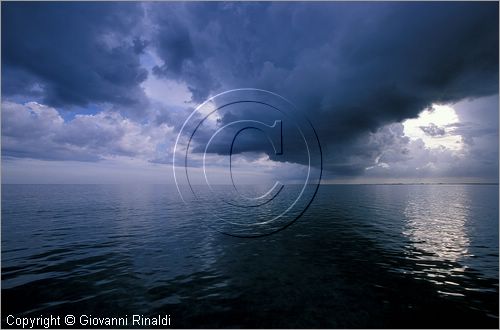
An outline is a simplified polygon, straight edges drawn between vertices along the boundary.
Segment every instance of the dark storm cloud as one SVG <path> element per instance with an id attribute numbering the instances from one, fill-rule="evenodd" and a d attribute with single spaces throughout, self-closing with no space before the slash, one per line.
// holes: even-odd
<path id="1" fill-rule="evenodd" d="M 72 105 L 85 106 L 91 103 L 107 103 L 129 106 L 137 105 L 145 101 L 144 93 L 138 85 L 147 78 L 147 71 L 140 66 L 138 54 L 145 45 L 138 39 L 134 39 L 134 29 L 144 16 L 140 5 L 129 3 L 91 3 L 41 2 L 19 3 L 2 3 L 2 96 L 21 95 L 32 95 L 32 89 L 43 91 L 43 102 L 53 106 L 61 106 Z"/>
<path id="2" fill-rule="evenodd" d="M 220 86 L 216 84 L 211 74 L 208 70 L 205 64 L 206 57 L 197 49 L 200 45 L 194 44 L 187 26 L 188 21 L 177 15 L 175 11 L 168 10 L 172 7 L 167 4 L 166 9 L 157 13 L 153 13 L 157 27 L 156 33 L 154 35 L 154 43 L 158 54 L 162 59 L 164 63 L 153 68 L 153 73 L 158 76 L 188 82 L 188 88 L 191 92 L 193 96 L 193 100 L 197 102 L 203 102 L 208 96 L 211 91 Z"/>
<path id="3" fill-rule="evenodd" d="M 373 132 L 385 124 L 413 117 L 433 103 L 446 103 L 493 94 L 498 91 L 498 3 L 291 3 L 188 3 L 152 5 L 152 19 L 158 26 L 156 48 L 164 63 L 155 72 L 159 75 L 184 80 L 197 99 L 227 89 L 250 86 L 274 91 L 293 101 L 313 122 L 328 153 L 334 155 L 330 168 L 352 168 L 349 159 L 355 150 L 363 148 L 354 144 L 367 132 Z"/>
<path id="4" fill-rule="evenodd" d="M 174 126 L 178 130 L 186 119 L 185 112 L 148 100 L 141 84 L 148 78 L 145 62 L 152 73 L 149 78 L 175 80 L 190 91 L 196 104 L 210 96 L 230 89 L 248 87 L 270 90 L 292 101 L 313 124 L 322 144 L 325 168 L 339 175 L 356 175 L 364 173 L 366 168 L 383 169 L 385 164 L 411 161 L 409 153 L 416 152 L 424 159 L 449 159 L 448 155 L 424 154 L 419 145 L 409 141 L 399 124 L 386 125 L 413 117 L 433 103 L 451 103 L 496 94 L 498 90 L 498 3 L 446 2 L 397 3 L 335 2 L 292 3 L 250 2 L 123 3 L 119 2 L 91 3 L 52 2 L 48 3 L 2 3 L 2 96 L 9 101 L 37 101 L 53 107 L 84 106 L 102 103 L 113 105 L 113 111 L 142 124 Z M 93 131 L 94 123 L 105 120 L 97 115 L 89 123 L 78 120 L 47 141 L 46 157 L 38 156 L 20 132 L 14 132 L 16 119 L 6 127 L 2 118 L 3 135 L 10 137 L 2 149 L 13 156 L 50 159 L 57 146 L 72 145 L 71 153 L 87 148 L 101 155 L 136 155 L 117 142 L 130 128 L 128 124 L 120 128 L 124 134 L 112 133 L 115 121 L 97 133 Z M 490 162 L 499 154 L 487 155 L 489 149 L 476 147 L 488 139 L 478 123 L 452 127 L 422 127 L 429 135 L 453 132 L 462 135 L 465 143 L 476 145 L 474 155 Z M 274 160 L 284 160 L 270 152 L 269 145 L 259 137 L 247 136 L 238 140 L 238 151 L 265 151 Z M 221 119 L 221 124 L 240 118 L 237 114 L 229 113 Z M 285 140 L 285 147 L 292 151 L 297 141 Z M 285 160 L 302 163 L 293 152 Z M 273 115 L 260 115 L 260 120 L 273 122 Z M 226 149 L 215 146 L 212 152 L 225 153 Z M 488 128 L 489 132 L 498 133 L 498 126 Z M 14 119 L 20 109 L 7 114 Z M 30 133 L 30 141 L 41 140 Z M 250 109 L 244 112 L 247 117 L 253 115 Z M 61 153 L 55 158 L 62 159 L 66 153 Z M 284 131 L 291 126 L 284 122 Z M 35 126 L 26 115 L 25 120 Z"/>

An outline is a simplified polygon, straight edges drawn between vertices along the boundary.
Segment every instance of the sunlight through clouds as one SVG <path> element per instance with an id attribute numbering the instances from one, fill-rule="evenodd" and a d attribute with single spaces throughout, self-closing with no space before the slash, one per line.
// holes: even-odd
<path id="1" fill-rule="evenodd" d="M 461 150 L 463 147 L 462 139 L 460 135 L 454 133 L 451 127 L 455 126 L 459 123 L 459 119 L 454 109 L 448 105 L 443 105 L 433 104 L 432 108 L 425 110 L 419 114 L 418 118 L 405 120 L 403 123 L 405 135 L 414 140 L 420 139 L 424 142 L 426 147 L 431 148 L 435 148 L 444 147 L 453 150 Z"/>

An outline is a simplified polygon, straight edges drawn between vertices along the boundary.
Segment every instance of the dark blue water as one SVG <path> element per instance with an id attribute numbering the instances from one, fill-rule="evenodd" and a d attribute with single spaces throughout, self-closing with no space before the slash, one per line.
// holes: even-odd
<path id="1" fill-rule="evenodd" d="M 316 198 L 306 213 L 293 225 L 274 235 L 251 239 L 229 237 L 207 228 L 202 215 L 183 204 L 173 186 L 68 185 L 2 185 L 2 325 L 7 315 L 26 316 L 80 314 L 108 317 L 136 314 L 153 315 L 169 313 L 173 327 L 413 327 L 498 327 L 498 185 L 351 185 L 321 186 Z"/>

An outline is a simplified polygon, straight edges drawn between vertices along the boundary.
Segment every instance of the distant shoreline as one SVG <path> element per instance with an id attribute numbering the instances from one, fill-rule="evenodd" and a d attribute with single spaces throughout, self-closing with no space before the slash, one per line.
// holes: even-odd
<path id="1" fill-rule="evenodd" d="M 446 183 L 440 182 L 438 183 L 321 183 L 321 185 L 499 185 L 499 183 L 470 183 L 466 182 L 452 183 Z"/>

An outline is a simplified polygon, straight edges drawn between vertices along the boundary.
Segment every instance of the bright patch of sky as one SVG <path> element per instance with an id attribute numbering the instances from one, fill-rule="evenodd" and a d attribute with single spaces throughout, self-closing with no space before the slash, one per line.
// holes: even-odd
<path id="1" fill-rule="evenodd" d="M 152 100 L 168 105 L 184 107 L 191 101 L 192 96 L 185 83 L 169 79 L 159 78 L 151 72 L 156 65 L 161 65 L 162 63 L 161 59 L 152 51 L 146 51 L 140 57 L 140 61 L 143 67 L 149 71 L 148 77 L 142 84 L 145 94 Z"/>
<path id="2" fill-rule="evenodd" d="M 459 124 L 459 118 L 454 109 L 454 108 L 449 105 L 442 105 L 434 104 L 432 108 L 422 111 L 417 118 L 405 120 L 403 123 L 405 135 L 414 140 L 421 139 L 427 148 L 437 148 L 444 147 L 453 150 L 460 150 L 463 148 L 462 137 L 458 134 L 454 134 L 453 127 Z"/>

